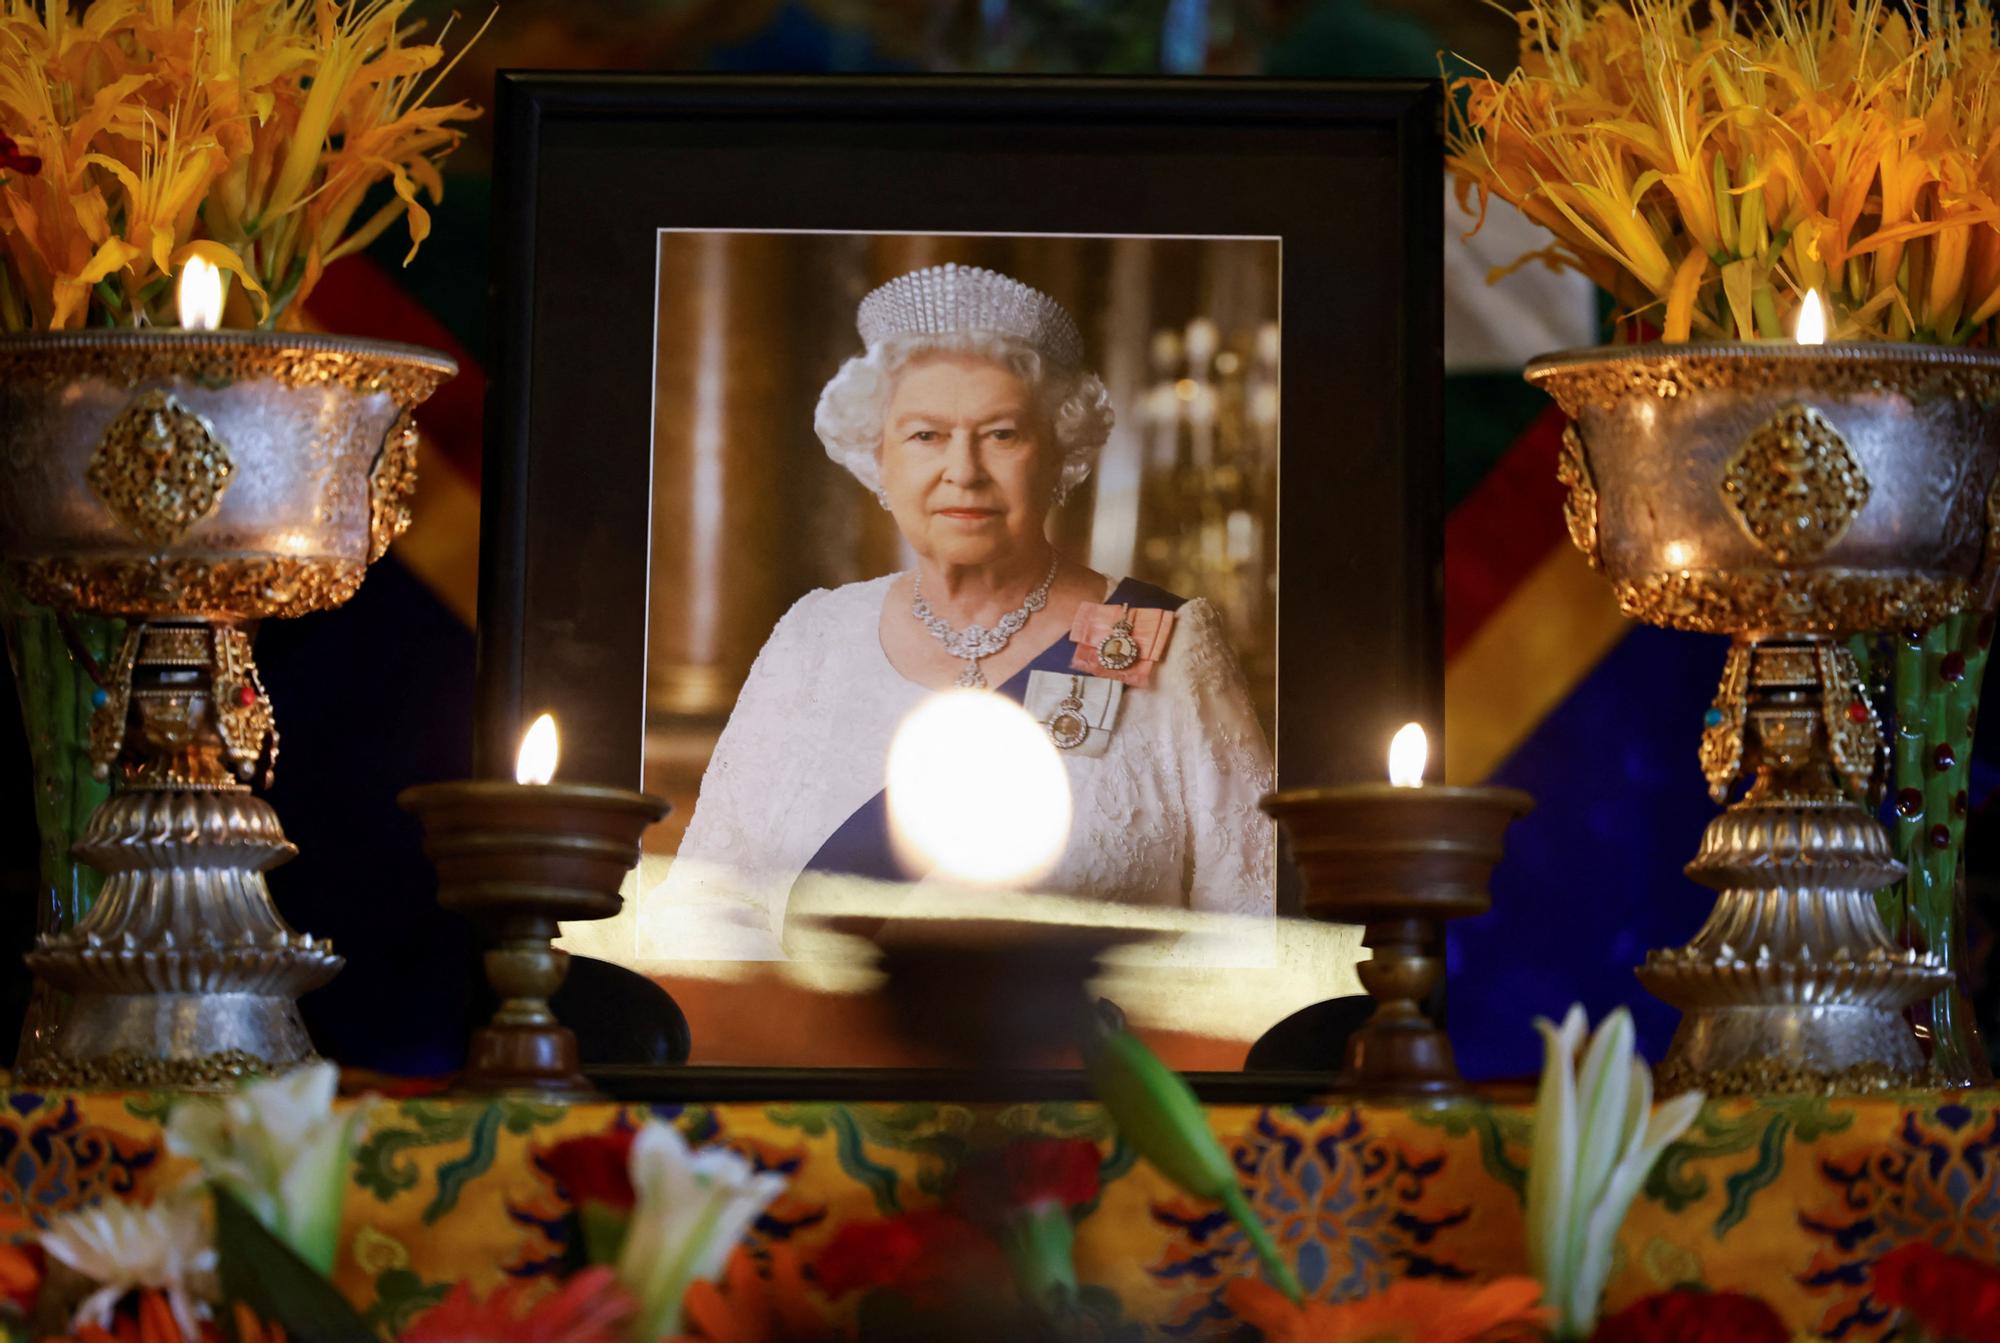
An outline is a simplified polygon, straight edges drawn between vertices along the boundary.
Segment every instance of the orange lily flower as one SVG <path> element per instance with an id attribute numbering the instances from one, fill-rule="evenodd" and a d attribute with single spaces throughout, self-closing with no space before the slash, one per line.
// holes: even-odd
<path id="1" fill-rule="evenodd" d="M 1925 7 L 1915 21 L 1886 0 L 1836 0 L 1741 9 L 1697 0 L 1526 0 L 1519 69 L 1503 80 L 1482 75 L 1458 80 L 1448 135 L 1448 164 L 1463 184 L 1510 201 L 1554 235 L 1555 245 L 1536 254 L 1579 269 L 1674 341 L 1718 334 L 1746 339 L 1783 339 L 1806 292 L 1819 289 L 1834 310 L 1836 337 L 2000 342 L 2000 69 L 1993 0 Z"/>
<path id="2" fill-rule="evenodd" d="M 408 220 L 414 252 L 430 226 L 420 198 L 442 194 L 438 162 L 460 141 L 469 106 L 424 106 L 442 74 L 443 47 L 410 41 L 414 29 L 401 21 L 415 0 L 355 0 L 338 4 L 277 0 L 90 0 L 78 16 L 66 5 L 7 4 L 0 11 L 0 138 L 0 329 L 173 321 L 172 281 L 189 255 L 202 254 L 238 279 L 224 320 L 282 326 L 330 259 L 367 244 L 398 219 Z M 364 195 L 382 180 L 395 188 L 391 201 L 365 221 L 352 218 Z"/>

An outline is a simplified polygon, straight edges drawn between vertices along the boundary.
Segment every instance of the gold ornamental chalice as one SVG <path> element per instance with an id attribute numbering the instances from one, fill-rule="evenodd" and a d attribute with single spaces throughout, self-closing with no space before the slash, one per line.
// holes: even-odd
<path id="1" fill-rule="evenodd" d="M 1660 1070 L 1663 1090 L 1700 1087 L 1712 1093 L 1865 1090 L 1923 1083 L 1927 1069 L 1905 1010 L 1950 981 L 1941 949 L 1897 946 L 1879 916 L 1873 894 L 1903 875 L 1878 814 L 1883 735 L 1845 635 L 1925 628 L 1962 609 L 1995 577 L 2000 461 L 2000 355 L 1920 344 L 1691 344 L 1612 347 L 1545 356 L 1526 371 L 1569 415 L 1560 468 L 1572 541 L 1611 582 L 1625 614 L 1670 628 L 1729 634 L 1733 641 L 1699 752 L 1713 798 L 1724 803 L 1746 777 L 1747 791 L 1710 824 L 1688 875 L 1720 892 L 1706 924 L 1685 947 L 1650 952 L 1638 977 L 1684 1016 Z"/>
<path id="2" fill-rule="evenodd" d="M 54 331 L 0 339 L 0 563 L 24 595 L 59 612 L 113 615 L 128 622 L 122 645 L 104 668 L 89 742 L 93 765 L 116 789 L 91 818 L 75 852 L 108 875 L 98 899 L 75 927 L 41 937 L 27 960 L 39 979 L 69 996 L 54 1028 L 24 1049 L 15 1080 L 32 1086 L 205 1087 L 313 1057 L 295 999 L 333 976 L 342 962 L 327 942 L 289 929 L 273 906 L 262 873 L 295 855 L 272 809 L 250 790 L 276 759 L 274 718 L 250 651 L 255 622 L 330 608 L 347 600 L 405 525 L 415 482 L 414 408 L 457 369 L 443 354 L 389 343 L 267 331 L 148 329 Z"/>

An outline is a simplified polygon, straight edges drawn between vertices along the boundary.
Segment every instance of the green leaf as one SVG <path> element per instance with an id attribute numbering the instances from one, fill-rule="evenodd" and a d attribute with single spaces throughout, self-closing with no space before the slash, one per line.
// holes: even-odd
<path id="1" fill-rule="evenodd" d="M 224 1189 L 214 1188 L 219 1275 L 225 1304 L 244 1303 L 264 1321 L 280 1325 L 295 1343 L 361 1343 L 377 1335 L 333 1284 L 268 1231 L 244 1205 Z"/>

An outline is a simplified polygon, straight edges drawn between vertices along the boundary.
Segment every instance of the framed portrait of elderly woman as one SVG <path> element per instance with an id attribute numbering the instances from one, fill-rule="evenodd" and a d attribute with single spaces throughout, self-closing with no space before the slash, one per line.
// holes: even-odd
<path id="1" fill-rule="evenodd" d="M 1376 777 L 1396 725 L 1440 719 L 1438 451 L 1441 326 L 1437 90 L 1429 85 L 1027 80 L 739 80 L 508 75 L 500 88 L 498 375 L 489 426 L 480 607 L 482 772 L 506 773 L 523 724 L 547 710 L 563 725 L 563 778 L 646 788 L 671 800 L 615 919 L 566 927 L 566 946 L 658 979 L 689 1014 L 696 1064 L 869 1067 L 917 1062 L 874 1003 L 865 946 L 904 920 L 977 919 L 1117 929 L 1099 988 L 1180 1067 L 1232 1070 L 1263 1031 L 1304 1005 L 1356 991 L 1357 932 L 1296 919 L 1297 889 L 1259 799 L 1273 788 Z"/>

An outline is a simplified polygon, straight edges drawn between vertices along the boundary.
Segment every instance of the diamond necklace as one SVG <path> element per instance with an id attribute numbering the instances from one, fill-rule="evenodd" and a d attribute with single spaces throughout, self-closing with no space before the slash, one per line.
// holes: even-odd
<path id="1" fill-rule="evenodd" d="M 914 576 L 912 614 L 943 646 L 947 653 L 968 663 L 955 680 L 957 686 L 984 689 L 988 684 L 978 665 L 980 660 L 998 654 L 1035 613 L 1043 610 L 1058 566 L 1058 557 L 1052 554 L 1049 568 L 1040 584 L 1028 594 L 1021 606 L 1007 613 L 991 629 L 976 623 L 956 632 L 947 621 L 936 615 L 922 594 L 920 573 Z"/>

